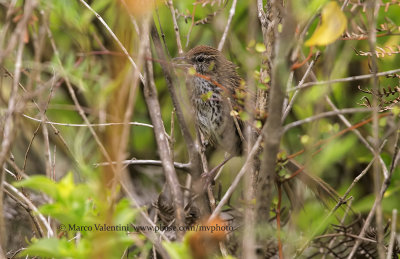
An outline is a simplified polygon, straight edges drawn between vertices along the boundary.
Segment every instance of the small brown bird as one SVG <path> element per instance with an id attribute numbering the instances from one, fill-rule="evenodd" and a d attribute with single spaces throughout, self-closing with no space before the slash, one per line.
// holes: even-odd
<path id="1" fill-rule="evenodd" d="M 194 48 L 187 52 L 181 59 L 194 67 L 196 73 L 191 79 L 190 87 L 191 101 L 194 107 L 197 125 L 205 140 L 205 145 L 209 144 L 218 147 L 234 156 L 242 154 L 242 142 L 236 125 L 231 113 L 233 107 L 239 107 L 240 105 L 235 95 L 241 84 L 241 79 L 236 71 L 236 66 L 224 57 L 221 52 L 214 48 L 202 45 Z"/>
<path id="2" fill-rule="evenodd" d="M 188 86 L 191 94 L 191 100 L 195 112 L 197 125 L 205 140 L 206 144 L 220 148 L 233 156 L 237 156 L 241 154 L 243 149 L 243 140 L 239 131 L 243 128 L 244 122 L 238 118 L 234 119 L 231 109 L 243 110 L 243 101 L 237 98 L 238 94 L 243 92 L 241 79 L 236 70 L 235 64 L 225 58 L 221 52 L 214 48 L 208 46 L 200 45 L 190 50 L 182 57 L 176 58 L 194 67 L 195 73 L 192 77 Z M 338 196 L 336 192 L 326 183 L 321 179 L 315 176 L 307 174 L 302 166 L 291 159 L 286 162 L 285 167 L 293 173 L 301 171 L 297 178 L 307 185 L 325 204 L 324 197 L 328 200 L 336 200 Z M 291 201 L 298 200 L 295 194 L 288 187 L 286 191 Z M 209 173 L 207 177 L 213 179 L 213 173 Z M 211 183 L 209 178 L 206 184 Z"/>

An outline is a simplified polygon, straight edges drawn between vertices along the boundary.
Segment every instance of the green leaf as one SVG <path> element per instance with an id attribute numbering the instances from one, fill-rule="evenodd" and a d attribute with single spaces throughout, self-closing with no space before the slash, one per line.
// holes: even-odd
<path id="1" fill-rule="evenodd" d="M 255 50 L 260 53 L 262 53 L 266 51 L 266 48 L 264 44 L 262 43 L 257 43 L 255 47 Z"/>
<path id="2" fill-rule="evenodd" d="M 30 188 L 34 190 L 41 191 L 53 198 L 55 198 L 57 194 L 57 185 L 55 182 L 44 176 L 39 175 L 37 176 L 32 176 L 22 181 L 18 182 L 14 182 L 13 185 L 17 187 L 26 187 Z"/>
<path id="3" fill-rule="evenodd" d="M 71 241 L 71 242 L 65 239 L 49 238 L 45 238 L 36 241 L 26 249 L 21 252 L 21 256 L 38 256 L 46 258 L 88 258 L 90 249 L 90 245 L 80 242 L 81 245 L 75 246 L 75 243 Z"/>
<path id="4" fill-rule="evenodd" d="M 188 246 L 187 247 L 186 243 L 174 242 L 163 242 L 162 244 L 167 251 L 171 258 L 178 259 L 191 259 L 191 253 Z"/>

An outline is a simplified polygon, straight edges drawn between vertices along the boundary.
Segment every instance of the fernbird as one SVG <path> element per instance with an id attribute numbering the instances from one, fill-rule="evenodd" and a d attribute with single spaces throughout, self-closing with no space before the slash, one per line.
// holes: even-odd
<path id="1" fill-rule="evenodd" d="M 235 111 L 244 110 L 244 102 L 242 98 L 246 92 L 243 88 L 242 80 L 236 70 L 236 65 L 230 61 L 218 50 L 212 47 L 201 45 L 193 48 L 181 57 L 176 58 L 176 60 L 181 60 L 195 69 L 190 73 L 192 75 L 188 84 L 191 102 L 193 106 L 196 119 L 196 123 L 199 130 L 203 136 L 204 141 L 203 145 L 210 145 L 223 150 L 233 156 L 242 155 L 244 138 L 242 132 L 244 123 L 240 118 Z M 326 201 L 337 200 L 338 195 L 330 186 L 321 179 L 305 172 L 303 167 L 299 165 L 296 161 L 290 159 L 285 163 L 285 168 L 292 172 L 298 174 L 297 177 L 305 184 L 326 204 Z M 290 187 L 285 189 L 292 203 L 297 199 Z M 208 174 L 207 178 L 214 178 L 215 169 L 213 172 Z M 210 179 L 208 179 L 206 185 L 210 183 Z M 257 135 L 257 129 L 253 130 Z"/>
<path id="2" fill-rule="evenodd" d="M 204 139 L 204 145 L 210 145 L 221 149 L 234 156 L 241 155 L 243 146 L 240 131 L 243 124 L 239 119 L 236 125 L 232 112 L 233 108 L 241 108 L 240 100 L 236 96 L 241 84 L 241 79 L 236 70 L 235 64 L 225 58 L 220 51 L 211 47 L 202 45 L 194 48 L 189 51 L 181 58 L 188 64 L 194 67 L 195 73 L 191 78 L 190 87 L 189 86 L 190 97 L 195 113 L 197 126 Z"/>

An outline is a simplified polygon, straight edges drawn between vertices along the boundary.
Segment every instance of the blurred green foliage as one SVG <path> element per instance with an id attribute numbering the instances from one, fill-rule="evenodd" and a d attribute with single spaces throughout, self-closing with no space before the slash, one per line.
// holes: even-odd
<path id="1" fill-rule="evenodd" d="M 101 184 L 93 178 L 85 183 L 75 184 L 72 173 L 69 173 L 57 183 L 44 176 L 33 176 L 25 180 L 14 183 L 18 187 L 27 187 L 37 191 L 43 192 L 53 199 L 51 203 L 42 205 L 39 210 L 45 215 L 57 220 L 60 224 L 57 235 L 62 238 L 50 238 L 34 239 L 30 247 L 23 251 L 23 255 L 57 258 L 92 258 L 101 254 L 107 258 L 120 258 L 127 247 L 133 244 L 133 240 L 128 236 L 126 231 L 112 231 L 100 230 L 102 226 L 127 226 L 134 221 L 136 211 L 130 207 L 130 202 L 126 199 L 121 199 L 115 206 L 109 220 L 110 208 L 108 201 L 111 202 L 112 198 L 109 193 L 104 193 L 100 195 L 99 188 L 101 188 Z M 78 232 L 82 235 L 74 243 L 68 240 L 75 239 Z"/>

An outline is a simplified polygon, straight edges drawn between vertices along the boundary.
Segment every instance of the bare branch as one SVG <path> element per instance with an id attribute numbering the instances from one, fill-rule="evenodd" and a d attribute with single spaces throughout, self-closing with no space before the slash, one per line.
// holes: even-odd
<path id="1" fill-rule="evenodd" d="M 271 199 L 271 194 L 272 182 L 275 176 L 276 157 L 279 151 L 283 127 L 282 126 L 283 105 L 285 96 L 288 74 L 289 69 L 287 63 L 287 59 L 294 41 L 295 29 L 295 23 L 294 16 L 291 9 L 291 2 L 285 7 L 286 12 L 282 30 L 276 43 L 275 59 L 273 60 L 270 96 L 270 101 L 268 105 L 268 119 L 262 132 L 265 142 L 263 157 L 257 190 L 257 216 L 259 221 L 264 222 L 268 220 L 269 216 L 269 210 Z M 280 9 L 282 3 L 275 2 L 276 11 Z"/>
<path id="2" fill-rule="evenodd" d="M 175 34 L 176 39 L 177 43 L 178 51 L 179 55 L 183 54 L 182 44 L 181 42 L 179 28 L 176 18 L 176 17 L 173 4 L 173 0 L 167 0 L 167 3 L 170 10 L 173 22 Z"/>
<path id="3" fill-rule="evenodd" d="M 326 81 L 321 81 L 305 83 L 306 84 L 296 86 L 296 87 L 287 90 L 290 92 L 310 87 L 311 86 L 322 85 L 326 85 L 343 82 L 349 82 L 367 79 L 373 78 L 375 74 L 367 74 L 365 75 L 353 76 L 351 77 L 335 79 Z M 400 69 L 393 69 L 395 70 L 391 70 L 383 72 L 375 73 L 376 77 L 378 77 L 390 75 L 400 72 Z"/>
<path id="4" fill-rule="evenodd" d="M 374 154 L 374 150 L 372 146 L 369 143 L 362 135 L 358 129 L 355 128 L 351 130 L 357 135 L 357 136 L 364 145 L 369 149 L 372 154 Z M 353 125 L 348 121 L 344 115 L 340 114 L 338 116 L 348 128 L 352 128 Z M 388 170 L 380 154 L 379 158 L 385 177 L 388 175 Z M 325 97 L 325 98 L 328 103 L 333 109 L 335 111 L 339 111 L 337 108 L 328 96 Z"/>
<path id="5" fill-rule="evenodd" d="M 334 111 L 330 111 L 321 113 L 307 118 L 302 120 L 299 120 L 288 124 L 283 128 L 283 132 L 285 132 L 294 127 L 296 127 L 305 123 L 307 123 L 320 119 L 341 114 L 350 114 L 355 113 L 370 112 L 373 110 L 370 108 L 346 108 L 348 109 L 343 109 Z"/>
<path id="6" fill-rule="evenodd" d="M 32 218 L 36 225 L 42 236 L 48 237 L 52 237 L 55 235 L 54 234 L 50 225 L 45 218 L 39 211 L 36 207 L 26 196 L 13 186 L 10 184 L 6 182 L 4 182 L 5 192 L 19 204 L 27 210 L 31 218 Z M 43 231 L 45 228 L 46 232 Z"/>
<path id="7" fill-rule="evenodd" d="M 151 61 L 147 59 L 146 66 L 146 83 L 144 89 L 145 100 L 147 105 L 154 128 L 155 137 L 157 142 L 158 150 L 166 177 L 172 196 L 172 201 L 174 205 L 177 226 L 183 226 L 185 222 L 184 209 L 183 196 L 173 163 L 168 140 L 165 136 L 165 130 L 161 116 L 161 111 L 157 96 L 157 92 L 153 75 L 153 66 Z M 150 57 L 151 55 L 149 38 L 147 38 L 148 43 L 147 48 L 146 55 Z M 182 238 L 184 233 L 181 231 L 177 231 L 178 240 Z"/>
<path id="8" fill-rule="evenodd" d="M 375 217 L 377 233 L 377 249 L 379 258 L 383 259 L 385 255 L 383 240 L 384 239 L 383 218 L 383 214 L 381 200 L 377 198 L 376 206 Z M 374 157 L 378 156 L 378 151 L 380 139 L 379 134 L 379 120 L 378 116 L 379 110 L 379 101 L 377 96 L 372 96 L 372 109 L 373 107 L 372 116 L 372 136 L 373 138 L 372 145 L 375 151 L 374 153 Z M 367 19 L 369 28 L 376 28 L 377 19 L 379 8 L 378 2 L 374 0 L 369 0 L 371 1 L 367 1 L 368 10 L 367 11 Z M 373 165 L 373 170 L 374 190 L 375 196 L 379 195 L 381 187 L 381 172 L 379 164 L 379 160 L 375 159 Z M 373 77 L 372 78 L 372 86 L 373 92 L 379 92 L 379 85 L 377 74 L 378 70 L 377 63 L 377 57 L 373 54 L 371 58 L 371 68 Z M 368 38 L 369 45 L 371 52 L 375 50 L 376 46 L 376 30 L 372 29 L 373 30 L 369 30 Z"/>
<path id="9" fill-rule="evenodd" d="M 105 27 L 112 37 L 117 43 L 122 50 L 123 52 L 130 62 L 135 69 L 135 70 L 139 70 L 139 69 L 134 61 L 126 49 L 121 42 L 114 33 L 104 20 L 96 11 L 91 8 L 89 4 L 88 4 L 83 0 L 79 0 L 86 8 L 90 10 L 103 25 Z M 142 83 L 144 84 L 144 79 L 143 75 L 139 72 L 139 76 Z"/>
<path id="10" fill-rule="evenodd" d="M 229 12 L 229 16 L 226 27 L 225 28 L 224 32 L 218 45 L 218 50 L 221 51 L 222 51 L 228 33 L 232 20 L 235 13 L 236 9 L 237 0 L 233 0 L 231 8 Z"/>
<path id="11" fill-rule="evenodd" d="M 122 122 L 114 122 L 109 123 L 90 123 L 90 126 L 95 127 L 113 126 L 118 125 L 122 125 L 126 124 L 136 126 L 142 126 L 146 127 L 153 128 L 153 125 L 144 123 L 136 122 L 130 122 L 126 123 Z M 28 119 L 38 122 L 42 122 L 46 124 L 63 126 L 74 127 L 88 127 L 88 125 L 86 124 L 81 124 L 65 123 L 61 123 L 49 121 L 47 120 L 43 122 L 42 120 L 34 118 L 25 114 L 22 114 L 22 116 Z"/>
<path id="12" fill-rule="evenodd" d="M 140 160 L 130 159 L 132 160 L 128 160 L 120 161 L 120 163 L 121 163 L 125 165 L 143 165 L 158 166 L 162 166 L 162 161 L 158 160 Z M 174 166 L 176 169 L 180 169 L 185 171 L 189 171 L 191 166 L 189 163 L 182 163 L 174 162 Z M 93 165 L 95 166 L 107 166 L 111 164 L 108 162 L 101 162 L 103 163 L 97 163 Z M 110 163 L 115 164 L 119 163 L 117 161 L 113 161 Z"/>
<path id="13" fill-rule="evenodd" d="M 315 55 L 315 57 L 311 62 L 303 76 L 298 85 L 298 86 L 302 86 L 305 80 L 308 76 L 312 70 L 313 67 L 315 63 L 318 59 L 320 55 L 320 54 L 319 50 Z M 298 94 L 299 94 L 299 90 L 296 90 L 293 95 L 290 101 L 285 110 L 284 114 L 282 118 L 282 122 L 284 122 L 290 111 Z"/>
<path id="14" fill-rule="evenodd" d="M 230 198 L 240 182 L 240 181 L 243 176 L 248 170 L 251 165 L 255 154 L 257 154 L 259 148 L 262 140 L 262 135 L 260 135 L 254 145 L 252 149 L 249 153 L 245 163 L 244 164 L 239 172 L 234 179 L 226 192 L 218 204 L 218 205 L 212 213 L 209 219 L 209 221 L 210 221 L 219 215 L 219 214 L 222 210 L 223 206 L 226 205 Z"/>
<path id="15" fill-rule="evenodd" d="M 394 246 L 396 242 L 396 238 L 397 214 L 397 209 L 393 209 L 392 214 L 392 221 L 390 239 L 389 244 L 387 252 L 387 256 L 386 259 L 391 259 L 392 257 L 392 253 Z"/>
<path id="16" fill-rule="evenodd" d="M 3 133 L 1 144 L 0 157 L 0 230 L 0 250 L 3 250 L 6 244 L 6 239 L 5 226 L 3 214 L 4 209 L 3 202 L 3 190 L 5 175 L 3 168 L 5 162 L 9 155 L 9 154 L 15 134 L 14 130 L 16 122 L 16 114 L 18 110 L 24 107 L 27 102 L 22 99 L 20 104 L 18 104 L 18 89 L 21 72 L 22 62 L 22 56 L 25 44 L 24 41 L 24 35 L 27 29 L 27 24 L 33 11 L 37 4 L 35 0 L 25 1 L 22 20 L 18 24 L 15 33 L 15 39 L 18 39 L 18 44 L 16 53 L 15 70 L 15 77 L 13 78 L 12 87 L 10 91 L 10 97 L 9 97 L 7 110 L 5 116 L 2 133 Z M 2 61 L 2 57 L 5 53 L 1 52 L 0 54 L 0 64 Z M 0 253 L 0 257 L 4 255 Z"/>

